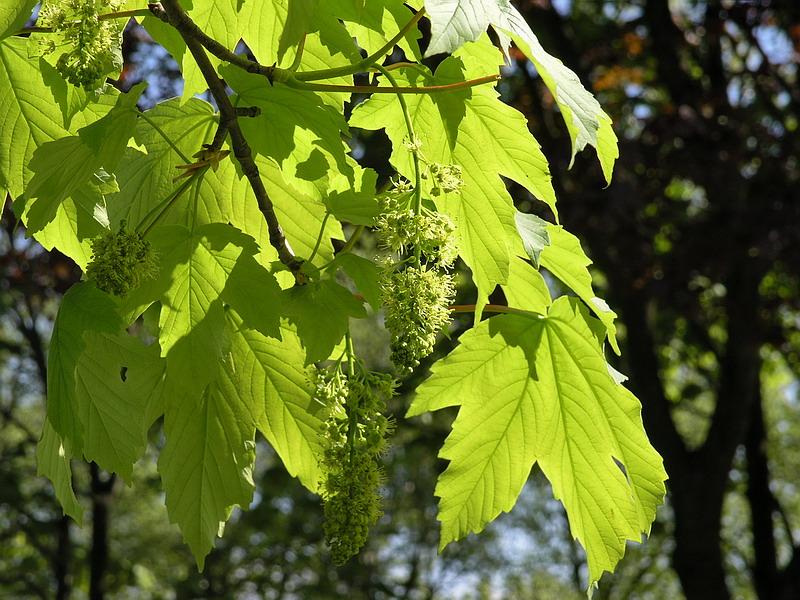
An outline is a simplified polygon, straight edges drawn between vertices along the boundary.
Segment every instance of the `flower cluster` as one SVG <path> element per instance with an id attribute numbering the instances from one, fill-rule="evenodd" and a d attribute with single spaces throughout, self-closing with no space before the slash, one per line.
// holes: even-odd
<path id="1" fill-rule="evenodd" d="M 384 200 L 384 211 L 375 222 L 381 245 L 392 252 L 410 255 L 399 263 L 388 265 L 383 274 L 381 284 L 383 305 L 386 309 L 386 326 L 391 335 L 391 359 L 401 374 L 407 374 L 418 365 L 420 360 L 432 352 L 438 332 L 450 322 L 450 312 L 448 307 L 455 295 L 455 287 L 452 275 L 447 272 L 456 260 L 458 251 L 455 241 L 455 226 L 448 216 L 421 206 L 419 212 L 408 206 L 412 190 L 403 189 L 402 193 L 392 192 Z M 437 170 L 442 180 L 456 177 L 453 169 Z M 445 184 L 453 192 L 459 188 L 453 181 L 438 184 L 444 189 Z M 430 165 L 432 173 L 435 165 Z"/>
<path id="2" fill-rule="evenodd" d="M 123 221 L 118 232 L 108 231 L 92 240 L 91 245 L 93 256 L 86 269 L 87 278 L 95 282 L 98 288 L 110 294 L 124 298 L 130 290 L 137 287 L 143 280 L 154 276 L 158 268 L 156 258 L 149 242 L 145 241 L 139 232 L 126 230 L 126 225 Z"/>
<path id="3" fill-rule="evenodd" d="M 48 54 L 66 46 L 56 63 L 56 67 L 63 77 L 74 85 L 92 91 L 102 87 L 108 74 L 114 71 L 121 61 L 119 52 L 123 24 L 113 20 L 99 20 L 98 15 L 118 11 L 122 6 L 122 0 L 53 0 L 44 2 L 39 14 L 40 25 L 53 28 L 54 35 L 43 42 L 43 53 Z"/>
<path id="4" fill-rule="evenodd" d="M 438 332 L 450 323 L 450 311 L 448 307 L 455 295 L 455 286 L 451 275 L 435 268 L 410 266 L 400 271 L 391 270 L 384 273 L 382 284 L 382 297 L 386 312 L 386 326 L 391 334 L 391 360 L 402 374 L 407 374 L 419 364 L 419 360 L 432 352 Z"/>
<path id="5" fill-rule="evenodd" d="M 326 537 L 333 561 L 341 566 L 364 545 L 371 525 L 381 516 L 379 488 L 384 480 L 383 470 L 378 460 L 386 448 L 386 437 L 392 428 L 391 422 L 383 413 L 386 399 L 394 394 L 396 382 L 391 376 L 362 370 L 356 375 L 344 375 L 340 362 L 327 369 L 320 369 L 315 372 L 315 396 L 325 407 L 326 418 L 322 431 L 323 452 L 320 463 L 324 476 L 322 492 L 326 521 L 324 526 Z"/>
<path id="6" fill-rule="evenodd" d="M 401 254 L 417 248 L 427 260 L 437 262 L 448 267 L 454 262 L 457 255 L 457 249 L 453 241 L 455 227 L 447 215 L 422 208 L 421 214 L 417 214 L 403 205 L 402 201 L 390 196 L 384 199 L 384 210 L 376 220 L 377 231 L 382 245 L 393 252 Z"/>
<path id="7" fill-rule="evenodd" d="M 448 193 L 456 193 L 460 192 L 464 184 L 461 166 L 449 164 L 432 163 L 428 165 L 428 171 L 432 177 L 433 185 L 432 194 L 438 196 L 441 192 Z"/>

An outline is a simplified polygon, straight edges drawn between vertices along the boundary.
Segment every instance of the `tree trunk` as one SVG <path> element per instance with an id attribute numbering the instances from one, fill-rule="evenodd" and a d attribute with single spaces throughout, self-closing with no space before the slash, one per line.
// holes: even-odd
<path id="1" fill-rule="evenodd" d="M 671 503 L 675 516 L 674 549 L 672 559 L 673 566 L 679 578 L 687 600 L 730 600 L 730 594 L 725 579 L 723 555 L 721 547 L 721 517 L 726 478 L 716 482 L 710 481 L 704 474 L 707 469 L 693 468 L 687 477 L 680 481 L 673 481 L 671 487 Z"/>
<path id="2" fill-rule="evenodd" d="M 108 528 L 109 508 L 114 492 L 116 477 L 113 473 L 106 479 L 102 478 L 99 467 L 93 462 L 90 466 L 91 476 L 91 488 L 93 505 L 92 544 L 90 555 L 90 583 L 89 596 L 90 600 L 104 600 L 106 591 L 109 549 L 108 544 Z"/>
<path id="3" fill-rule="evenodd" d="M 72 588 L 72 575 L 69 568 L 69 565 L 72 552 L 72 545 L 70 535 L 70 526 L 71 518 L 65 515 L 59 519 L 56 526 L 57 530 L 57 549 L 53 564 L 54 576 L 56 580 L 56 591 L 55 600 L 66 600 L 70 597 Z"/>

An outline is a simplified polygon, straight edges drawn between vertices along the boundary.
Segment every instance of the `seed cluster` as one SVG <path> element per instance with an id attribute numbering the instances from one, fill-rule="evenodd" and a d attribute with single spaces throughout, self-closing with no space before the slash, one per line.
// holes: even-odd
<path id="1" fill-rule="evenodd" d="M 43 54 L 49 54 L 59 50 L 63 50 L 56 63 L 56 67 L 63 77 L 72 84 L 90 91 L 96 90 L 102 87 L 108 74 L 114 71 L 120 62 L 119 51 L 124 24 L 112 19 L 100 21 L 98 15 L 118 11 L 123 4 L 121 0 L 52 0 L 44 2 L 39 14 L 40 25 L 53 28 L 54 33 L 42 42 Z"/>
<path id="2" fill-rule="evenodd" d="M 326 418 L 322 431 L 323 452 L 320 463 L 324 476 L 322 484 L 326 539 L 333 561 L 338 565 L 342 565 L 365 544 L 370 526 L 382 515 L 379 489 L 385 478 L 379 459 L 386 449 L 386 438 L 392 428 L 392 422 L 383 414 L 386 400 L 394 394 L 396 382 L 391 376 L 364 370 L 359 366 L 357 374 L 347 375 L 342 372 L 341 364 L 337 363 L 326 369 L 317 369 L 314 376 L 315 396 L 325 407 Z"/>

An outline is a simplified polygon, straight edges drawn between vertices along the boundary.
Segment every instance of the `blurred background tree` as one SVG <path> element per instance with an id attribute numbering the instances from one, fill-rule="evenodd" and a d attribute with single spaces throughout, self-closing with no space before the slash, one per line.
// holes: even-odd
<path id="1" fill-rule="evenodd" d="M 669 472 L 668 550 L 685 596 L 691 599 L 761 598 L 765 599 L 800 598 L 800 528 L 796 484 L 798 465 L 791 441 L 798 431 L 798 278 L 800 274 L 800 140 L 797 133 L 800 104 L 800 4 L 792 1 L 703 0 L 612 2 L 576 0 L 572 2 L 527 1 L 521 8 L 547 47 L 590 83 L 615 122 L 622 146 L 613 185 L 601 194 L 599 170 L 582 155 L 569 175 L 564 172 L 570 156 L 544 87 L 527 64 L 517 61 L 507 95 L 528 117 L 551 162 L 565 225 L 579 235 L 607 281 L 607 297 L 627 329 L 620 369 L 630 376 L 630 386 L 642 401 L 645 425 Z M 636 563 L 628 561 L 618 579 Z"/>
<path id="2" fill-rule="evenodd" d="M 597 282 L 622 322 L 623 357 L 616 363 L 643 404 L 644 423 L 670 474 L 668 499 L 645 545 L 632 544 L 616 574 L 605 577 L 596 596 L 605 599 L 800 599 L 800 286 L 800 78 L 800 5 L 794 0 L 522 0 L 516 2 L 546 47 L 591 86 L 615 123 L 621 154 L 611 187 L 603 191 L 601 174 L 590 153 L 580 154 L 569 172 L 569 141 L 546 89 L 530 64 L 514 53 L 499 88 L 505 99 L 524 113 L 549 158 L 565 226 L 579 235 L 595 263 Z M 480 535 L 451 546 L 439 557 L 433 486 L 445 464 L 435 458 L 453 414 L 430 415 L 405 422 L 402 394 L 390 408 L 401 425 L 389 457 L 384 517 L 360 557 L 336 569 L 324 551 L 320 502 L 289 477 L 264 442 L 259 449 L 256 499 L 250 511 L 237 512 L 201 574 L 166 515 L 154 458 L 163 438 L 157 426 L 151 433 L 153 452 L 140 463 L 131 488 L 91 466 L 77 466 L 76 488 L 91 515 L 82 531 L 62 516 L 47 483 L 36 476 L 35 443 L 43 415 L 47 341 L 60 295 L 80 276 L 68 259 L 42 251 L 5 212 L 0 238 L 0 595 L 4 598 L 371 598 L 567 599 L 583 597 L 586 564 L 546 483 L 536 469 L 515 510 Z M 145 78 L 151 84 L 142 102 L 143 109 L 181 89 L 178 68 L 138 27 L 128 27 L 125 40 L 126 67 L 119 85 L 125 89 Z M 354 155 L 385 174 L 388 141 L 379 133 L 355 140 Z M 376 345 L 374 368 L 389 368 L 375 341 L 383 335 L 378 317 L 364 323 L 358 343 Z M 515 194 L 520 210 L 547 211 L 529 196 Z M 447 352 L 454 342 L 442 340 L 439 351 Z"/>

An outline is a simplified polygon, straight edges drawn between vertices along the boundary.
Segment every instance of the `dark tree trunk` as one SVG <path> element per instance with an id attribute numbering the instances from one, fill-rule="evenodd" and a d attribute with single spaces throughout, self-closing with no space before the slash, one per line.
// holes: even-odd
<path id="1" fill-rule="evenodd" d="M 72 575 L 70 571 L 70 560 L 72 553 L 72 544 L 70 534 L 70 528 L 71 518 L 65 515 L 59 519 L 56 526 L 57 532 L 57 548 L 53 563 L 54 576 L 56 581 L 56 591 L 55 600 L 66 600 L 70 597 L 72 588 Z"/>
<path id="2" fill-rule="evenodd" d="M 91 488 L 93 505 L 92 544 L 90 555 L 90 583 L 89 596 L 90 600 L 104 600 L 106 592 L 109 550 L 108 541 L 109 507 L 114 495 L 116 476 L 112 474 L 104 478 L 97 464 L 93 463 L 90 465 L 91 477 Z"/>
<path id="3" fill-rule="evenodd" d="M 769 488 L 769 470 L 766 449 L 766 437 L 761 404 L 753 407 L 750 429 L 746 441 L 747 471 L 747 497 L 750 507 L 753 534 L 754 556 L 753 576 L 758 597 L 763 600 L 772 600 L 779 597 L 779 574 L 776 556 L 773 517 L 777 504 Z"/>
<path id="4" fill-rule="evenodd" d="M 687 600 L 727 600 L 731 598 L 725 579 L 723 555 L 721 545 L 721 516 L 727 473 L 716 481 L 711 481 L 703 475 L 705 469 L 693 468 L 687 477 L 672 481 L 670 498 L 675 515 L 674 549 L 672 557 L 673 567 L 678 575 Z"/>

